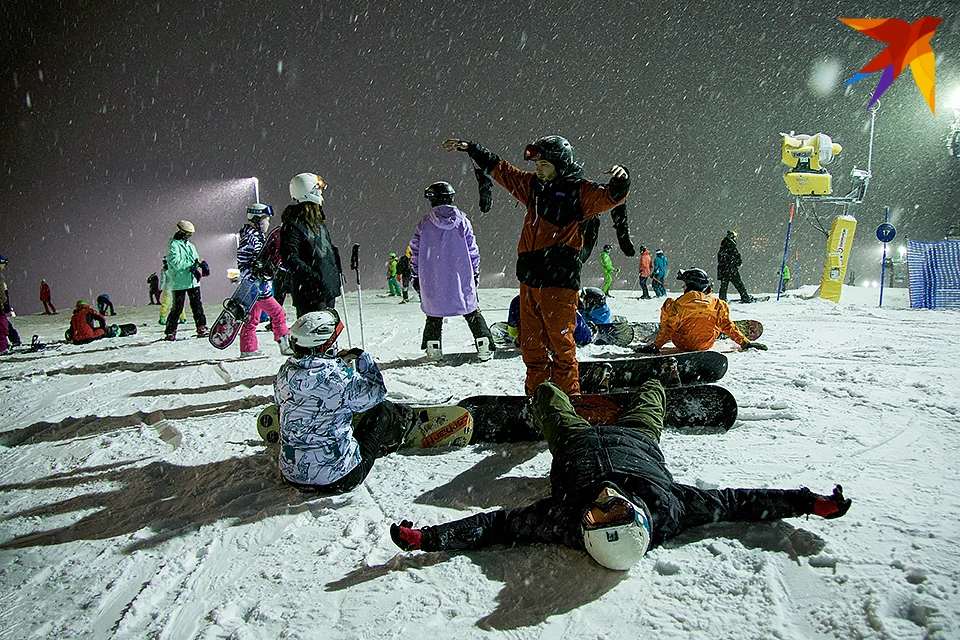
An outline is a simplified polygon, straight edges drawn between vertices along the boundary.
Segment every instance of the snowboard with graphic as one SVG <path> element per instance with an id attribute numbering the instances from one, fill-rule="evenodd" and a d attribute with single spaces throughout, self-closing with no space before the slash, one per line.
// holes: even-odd
<path id="1" fill-rule="evenodd" d="M 578 362 L 581 393 L 604 393 L 634 389 L 648 379 L 659 376 L 665 360 L 670 357 L 676 358 L 681 384 L 699 384 L 716 382 L 724 376 L 728 367 L 727 355 L 713 351 L 680 352 L 669 356 L 636 356 L 625 358 L 611 358 L 603 360 L 592 360 Z"/>
<path id="2" fill-rule="evenodd" d="M 733 323 L 749 341 L 757 340 L 763 334 L 764 328 L 761 322 L 754 320 L 735 320 Z M 653 337 L 660 329 L 660 322 L 646 322 L 644 323 L 632 323 L 641 342 L 648 342 L 652 341 Z M 721 333 L 719 337 L 722 339 L 727 338 L 726 334 Z"/>
<path id="3" fill-rule="evenodd" d="M 473 420 L 471 414 L 464 408 L 451 405 L 438 406 L 412 407 L 415 417 L 415 423 L 401 448 L 431 448 L 449 446 L 465 446 L 471 442 L 473 431 Z M 275 403 L 271 403 L 258 415 L 257 426 L 260 438 L 269 443 L 278 443 L 280 437 L 278 408 Z"/>

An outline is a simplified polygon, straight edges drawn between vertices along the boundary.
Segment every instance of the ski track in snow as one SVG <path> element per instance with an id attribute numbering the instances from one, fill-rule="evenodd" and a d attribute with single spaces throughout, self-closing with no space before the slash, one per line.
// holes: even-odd
<path id="1" fill-rule="evenodd" d="M 667 638 L 960 638 L 960 473 L 954 463 L 960 453 L 960 366 L 944 346 L 960 343 L 960 317 L 956 313 L 905 310 L 906 290 L 887 290 L 884 309 L 876 308 L 876 290 L 845 288 L 843 305 L 794 298 L 732 307 L 732 317 L 762 320 L 769 352 L 740 352 L 723 342 L 731 364 L 722 383 L 740 402 L 738 423 L 726 434 L 665 433 L 661 445 L 677 480 L 703 487 L 741 486 L 808 487 L 826 493 L 836 481 L 855 502 L 848 516 L 832 521 L 799 518 L 775 523 L 723 523 L 692 530 L 656 549 L 628 574 L 601 569 L 580 551 L 540 545 L 452 554 L 399 553 L 389 539 L 389 524 L 405 517 L 426 525 L 497 507 L 521 506 L 548 494 L 550 457 L 543 442 L 400 452 L 379 460 L 364 485 L 344 496 L 320 497 L 291 489 L 278 477 L 274 451 L 258 440 L 254 419 L 272 397 L 272 380 L 282 360 L 267 332 L 258 334 L 266 358 L 240 361 L 236 344 L 220 353 L 198 338 L 162 343 L 152 307 L 119 308 L 120 315 L 141 325 L 139 335 L 0 359 L 0 461 L 3 471 L 0 523 L 0 638 L 492 638 L 581 638 L 632 637 Z M 371 295 L 363 298 L 363 344 L 381 363 L 391 399 L 423 404 L 479 394 L 521 394 L 525 367 L 519 357 L 453 367 L 422 363 L 420 306 Z M 660 302 L 638 300 L 628 294 L 611 299 L 612 311 L 639 322 L 658 320 Z M 52 341 L 63 334 L 64 315 L 15 318 L 19 332 Z M 471 352 L 474 340 L 461 317 L 444 321 L 444 350 Z M 512 290 L 482 290 L 487 322 L 504 321 Z M 361 344 L 355 293 L 347 296 L 353 346 Z M 630 350 L 590 346 L 580 351 L 583 360 Z"/>

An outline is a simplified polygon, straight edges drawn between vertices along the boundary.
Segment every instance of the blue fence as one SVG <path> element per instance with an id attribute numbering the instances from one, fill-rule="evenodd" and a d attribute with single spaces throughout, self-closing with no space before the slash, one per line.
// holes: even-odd
<path id="1" fill-rule="evenodd" d="M 945 309 L 960 309 L 960 241 L 924 242 L 907 240 L 907 257 L 909 272 L 909 291 L 911 308 Z"/>

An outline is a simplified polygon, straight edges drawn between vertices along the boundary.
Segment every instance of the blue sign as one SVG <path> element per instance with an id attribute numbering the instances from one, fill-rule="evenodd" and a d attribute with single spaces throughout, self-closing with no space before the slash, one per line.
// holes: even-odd
<path id="1" fill-rule="evenodd" d="M 876 236 L 879 241 L 886 243 L 890 242 L 896 237 L 896 228 L 891 224 L 885 222 L 878 226 L 876 233 Z"/>

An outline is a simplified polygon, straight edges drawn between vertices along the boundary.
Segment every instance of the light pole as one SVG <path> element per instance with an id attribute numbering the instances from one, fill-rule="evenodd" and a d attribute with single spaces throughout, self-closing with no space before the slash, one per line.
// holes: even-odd
<path id="1" fill-rule="evenodd" d="M 255 202 L 259 203 L 260 202 L 259 191 L 259 182 L 258 178 L 254 176 L 254 177 L 250 178 L 252 179 L 254 183 L 255 197 Z"/>

